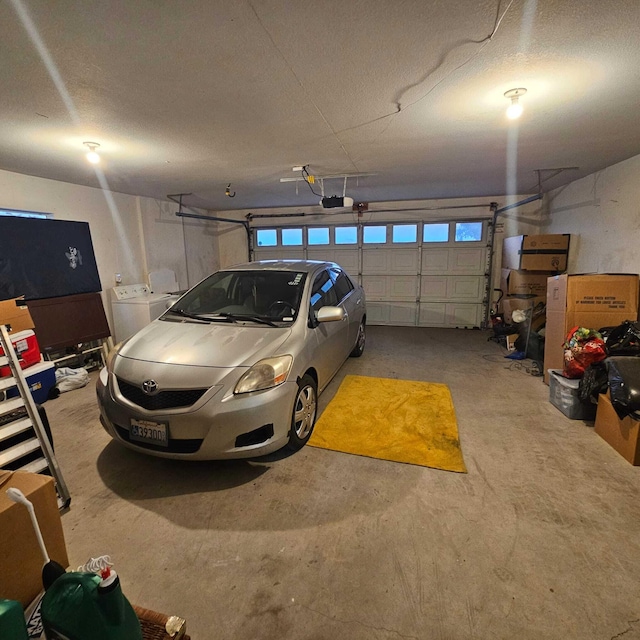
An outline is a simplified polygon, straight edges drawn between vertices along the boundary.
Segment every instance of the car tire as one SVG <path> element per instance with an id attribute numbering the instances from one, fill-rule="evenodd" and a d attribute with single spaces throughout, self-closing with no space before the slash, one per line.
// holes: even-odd
<path id="1" fill-rule="evenodd" d="M 355 346 L 354 347 L 350 354 L 350 357 L 359 357 L 363 354 L 365 346 L 366 338 L 365 324 L 365 320 L 363 319 L 359 327 Z"/>
<path id="2" fill-rule="evenodd" d="M 298 390 L 295 399 L 289 436 L 289 441 L 287 448 L 294 451 L 298 450 L 304 446 L 311 436 L 315 423 L 317 412 L 317 385 L 315 381 L 308 373 L 298 380 Z"/>

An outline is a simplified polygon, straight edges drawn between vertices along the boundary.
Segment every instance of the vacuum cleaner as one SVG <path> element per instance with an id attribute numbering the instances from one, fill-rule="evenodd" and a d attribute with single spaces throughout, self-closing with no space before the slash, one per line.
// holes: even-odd
<path id="1" fill-rule="evenodd" d="M 12 501 L 23 505 L 28 509 L 44 560 L 42 578 L 45 591 L 41 606 L 41 616 L 47 640 L 142 640 L 142 633 L 139 621 L 132 607 L 122 592 L 119 577 L 107 564 L 102 568 L 100 574 L 88 572 L 66 572 L 63 566 L 49 558 L 38 523 L 33 505 L 18 488 L 9 488 L 6 492 Z"/>

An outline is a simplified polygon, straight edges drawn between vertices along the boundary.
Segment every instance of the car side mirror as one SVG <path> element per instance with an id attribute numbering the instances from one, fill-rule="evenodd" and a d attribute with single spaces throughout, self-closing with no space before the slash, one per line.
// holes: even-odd
<path id="1" fill-rule="evenodd" d="M 335 306 L 324 306 L 317 311 L 316 318 L 319 323 L 326 322 L 331 322 L 340 321 L 344 319 L 345 315 L 343 308 Z"/>

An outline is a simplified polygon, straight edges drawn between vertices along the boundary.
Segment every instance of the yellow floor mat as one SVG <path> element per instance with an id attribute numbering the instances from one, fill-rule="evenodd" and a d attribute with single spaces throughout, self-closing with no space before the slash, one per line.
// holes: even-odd
<path id="1" fill-rule="evenodd" d="M 364 456 L 458 472 L 466 472 L 459 440 L 454 407 L 448 386 L 443 384 L 359 376 L 346 376 L 338 391 L 318 420 L 308 445 L 316 447 Z"/>

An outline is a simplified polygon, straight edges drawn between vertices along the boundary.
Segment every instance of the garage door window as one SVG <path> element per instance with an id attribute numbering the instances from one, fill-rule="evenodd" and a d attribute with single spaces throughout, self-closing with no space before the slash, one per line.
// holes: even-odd
<path id="1" fill-rule="evenodd" d="M 258 229 L 257 232 L 257 246 L 261 247 L 272 246 L 277 246 L 277 229 Z"/>
<path id="2" fill-rule="evenodd" d="M 456 223 L 455 236 L 455 242 L 478 242 L 482 240 L 482 222 L 466 222 L 462 223 Z"/>
<path id="3" fill-rule="evenodd" d="M 366 244 L 382 244 L 386 243 L 387 230 L 386 226 L 365 226 L 363 232 L 363 242 Z"/>
<path id="4" fill-rule="evenodd" d="M 404 225 L 393 225 L 392 232 L 392 243 L 415 243 L 417 240 L 417 224 L 406 224 Z"/>
<path id="5" fill-rule="evenodd" d="M 445 243 L 449 241 L 449 223 L 440 223 L 438 224 L 425 224 L 423 231 L 423 239 L 424 243 L 431 242 Z"/>
<path id="6" fill-rule="evenodd" d="M 302 228 L 289 228 L 285 229 L 282 229 L 282 246 L 301 246 L 303 243 L 303 235 Z"/>
<path id="7" fill-rule="evenodd" d="M 308 228 L 307 232 L 308 234 L 308 246 L 321 245 L 329 245 L 329 227 L 324 227 L 322 228 Z"/>
<path id="8" fill-rule="evenodd" d="M 350 226 L 348 227 L 335 227 L 335 244 L 339 245 L 350 244 L 357 244 L 357 226 Z"/>

